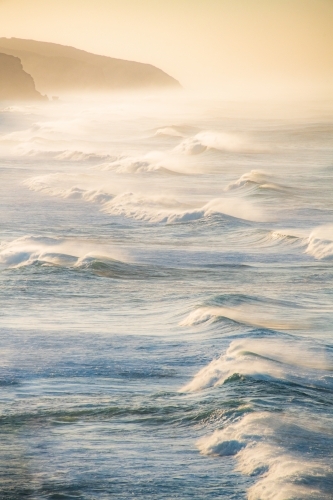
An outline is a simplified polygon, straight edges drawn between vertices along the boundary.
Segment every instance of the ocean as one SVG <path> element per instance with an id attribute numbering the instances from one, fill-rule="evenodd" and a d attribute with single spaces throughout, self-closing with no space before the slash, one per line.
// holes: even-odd
<path id="1" fill-rule="evenodd" d="M 1 106 L 0 115 L 0 225 L 1 335 L 0 498 L 8 500 L 121 499 L 332 500 L 333 496 L 333 103 L 240 103 L 183 95 L 120 96 Z"/>

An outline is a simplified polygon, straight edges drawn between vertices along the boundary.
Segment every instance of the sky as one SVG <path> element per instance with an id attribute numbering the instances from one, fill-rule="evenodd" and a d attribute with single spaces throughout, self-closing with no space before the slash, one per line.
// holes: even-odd
<path id="1" fill-rule="evenodd" d="M 279 94 L 320 97 L 333 96 L 333 0 L 0 0 L 0 36 L 24 38 L 54 42 L 113 57 L 150 63 L 159 67 L 180 81 L 186 89 L 221 93 L 231 97 L 245 95 L 262 96 Z"/>

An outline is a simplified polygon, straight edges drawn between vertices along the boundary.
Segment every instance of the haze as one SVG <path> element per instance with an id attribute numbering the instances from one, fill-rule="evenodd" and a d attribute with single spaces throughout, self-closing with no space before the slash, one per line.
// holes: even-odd
<path id="1" fill-rule="evenodd" d="M 1 0 L 0 4 L 1 36 L 25 38 L 69 45 L 103 55 L 149 63 L 159 67 L 181 82 L 186 89 L 198 91 L 213 91 L 228 97 L 265 97 L 280 96 L 325 98 L 333 96 L 333 1 L 327 0 L 93 0 Z"/>

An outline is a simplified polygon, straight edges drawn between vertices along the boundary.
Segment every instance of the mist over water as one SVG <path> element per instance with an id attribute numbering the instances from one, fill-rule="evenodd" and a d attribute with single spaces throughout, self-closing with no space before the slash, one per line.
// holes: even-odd
<path id="1" fill-rule="evenodd" d="M 102 499 L 109 498 L 172 499 L 209 498 L 268 500 L 332 499 L 333 485 L 333 341 L 332 281 L 333 277 L 333 103 L 236 103 L 185 95 L 119 96 L 8 106 L 0 108 L 0 227 L 1 332 L 0 497 L 6 499 Z"/>

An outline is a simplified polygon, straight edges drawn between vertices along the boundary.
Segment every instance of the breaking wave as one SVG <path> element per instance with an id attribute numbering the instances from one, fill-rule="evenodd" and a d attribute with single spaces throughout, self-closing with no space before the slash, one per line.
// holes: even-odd
<path id="1" fill-rule="evenodd" d="M 286 191 L 287 188 L 281 184 L 278 183 L 276 177 L 261 170 L 252 170 L 244 174 L 238 179 L 227 186 L 226 190 L 228 191 L 243 188 L 256 188 L 273 190 L 278 191 Z"/>
<path id="2" fill-rule="evenodd" d="M 86 174 L 78 176 L 67 174 L 58 173 L 35 177 L 27 180 L 23 183 L 28 186 L 30 190 L 41 192 L 48 195 L 69 199 L 79 199 L 90 202 L 96 202 L 102 204 L 102 211 L 109 214 L 128 217 L 138 220 L 152 222 L 176 223 L 194 221 L 215 214 L 220 214 L 239 219 L 244 219 L 250 221 L 264 221 L 268 218 L 253 204 L 245 200 L 229 197 L 213 199 L 199 208 L 184 201 L 180 201 L 172 197 L 164 195 L 147 195 L 129 192 L 116 195 L 106 189 L 105 183 L 103 189 L 90 176 Z M 95 182 L 97 187 L 94 189 L 82 187 L 86 184 L 90 185 Z M 80 179 L 80 185 L 69 185 Z"/>
<path id="3" fill-rule="evenodd" d="M 223 294 L 212 298 L 192 311 L 180 322 L 180 326 L 187 327 L 197 326 L 203 324 L 212 324 L 224 320 L 228 320 L 241 325 L 268 330 L 282 331 L 299 330 L 303 330 L 314 326 L 314 322 L 318 321 L 318 317 L 315 313 L 315 304 L 307 301 L 306 310 L 302 303 L 271 299 L 267 297 L 240 295 L 242 294 Z"/>
<path id="4" fill-rule="evenodd" d="M 110 159 L 113 158 L 109 155 L 93 153 L 86 153 L 79 151 L 72 151 L 68 150 L 60 153 L 55 156 L 54 155 L 54 159 L 62 161 L 67 161 L 84 162 L 88 161 L 91 162 L 91 161 L 95 162 L 97 161 Z"/>
<path id="5" fill-rule="evenodd" d="M 325 225 L 317 228 L 312 231 L 308 239 L 308 245 L 306 251 L 306 253 L 318 259 L 333 259 L 333 225 Z"/>
<path id="6" fill-rule="evenodd" d="M 104 203 L 112 199 L 114 195 L 101 189 L 89 189 L 76 185 L 67 187 L 67 185 L 78 180 L 77 177 L 69 174 L 55 173 L 57 174 L 53 174 L 38 176 L 27 180 L 23 183 L 31 190 L 52 196 L 54 196 L 66 199 L 79 199 L 90 202 L 100 203 Z M 80 177 L 82 181 L 91 181 L 88 175 L 81 175 Z"/>
<path id="7" fill-rule="evenodd" d="M 331 373 L 333 369 L 333 360 L 331 355 L 323 349 L 314 345 L 305 346 L 305 342 L 295 341 L 291 342 L 265 338 L 267 339 L 251 339 L 237 340 L 232 342 L 224 355 L 212 362 L 197 373 L 192 381 L 183 388 L 181 392 L 188 392 L 199 391 L 224 384 L 227 380 L 236 375 L 247 376 L 261 380 L 277 380 L 290 382 L 309 387 L 319 387 L 333 389 L 333 377 Z"/>
<path id="8" fill-rule="evenodd" d="M 227 198 L 223 199 L 221 198 L 212 200 L 199 208 L 192 207 L 183 202 L 177 200 L 173 198 L 159 195 L 151 196 L 138 195 L 133 193 L 125 193 L 117 196 L 103 205 L 103 211 L 110 214 L 124 216 L 154 223 L 161 222 L 170 224 L 193 221 L 215 214 L 220 214 L 229 216 L 240 219 L 250 220 L 264 220 L 264 216 L 256 207 L 245 201 L 237 199 Z"/>
<path id="9" fill-rule="evenodd" d="M 257 152 L 261 150 L 249 142 L 245 139 L 235 134 L 211 131 L 202 131 L 194 136 L 184 139 L 176 148 L 176 150 L 186 154 L 193 155 L 200 154 L 207 150 L 213 150 L 231 152 Z"/>
<path id="10" fill-rule="evenodd" d="M 132 174 L 145 173 L 161 173 L 174 175 L 184 173 L 177 169 L 177 163 L 172 169 L 171 161 L 166 159 L 165 155 L 161 152 L 155 151 L 157 152 L 151 152 L 139 157 L 130 157 L 126 156 L 112 159 L 112 161 L 105 162 L 96 166 L 95 168 L 104 171 L 112 171 L 118 173 Z"/>
<path id="11" fill-rule="evenodd" d="M 264 228 L 247 228 L 241 229 L 241 227 L 238 231 L 228 237 L 229 241 L 236 244 L 240 242 L 244 245 L 248 245 L 257 248 L 270 248 L 275 249 L 281 247 L 287 250 L 292 249 L 301 249 L 306 247 L 308 242 L 308 231 L 303 229 L 295 229 L 293 228 L 289 229 L 268 230 Z"/>
<path id="12" fill-rule="evenodd" d="M 41 264 L 68 267 L 79 267 L 85 265 L 93 260 L 118 260 L 123 257 L 123 253 L 109 246 L 101 246 L 96 249 L 96 244 L 83 241 L 69 240 L 58 238 L 53 238 L 38 236 L 24 236 L 13 241 L 2 243 L 0 247 L 0 265 L 7 268 L 19 267 L 32 265 L 36 263 Z"/>
<path id="13" fill-rule="evenodd" d="M 236 455 L 237 469 L 244 474 L 252 476 L 256 478 L 255 484 L 248 490 L 248 500 L 273 500 L 306 499 L 327 500 L 331 499 L 332 477 L 333 469 L 322 459 L 315 456 L 313 449 L 321 449 L 324 454 L 331 455 L 333 437 L 320 427 L 316 428 L 314 423 L 303 417 L 301 425 L 297 417 L 282 413 L 259 412 L 247 415 L 237 422 L 227 426 L 223 429 L 215 431 L 212 435 L 202 438 L 198 443 L 199 450 L 206 455 L 225 456 Z"/>
<path id="14" fill-rule="evenodd" d="M 17 269 L 38 266 L 44 268 L 63 268 L 79 272 L 86 271 L 105 278 L 138 280 L 156 278 L 165 278 L 173 275 L 173 269 L 150 265 L 138 264 L 131 258 L 126 250 L 120 250 L 110 245 L 103 245 L 86 241 L 73 240 L 38 236 L 25 236 L 9 242 L 0 244 L 0 269 Z"/>
<path id="15" fill-rule="evenodd" d="M 292 330 L 301 328 L 303 323 L 283 317 L 276 317 L 279 311 L 273 311 L 266 305 L 262 304 L 262 308 L 254 307 L 251 305 L 245 305 L 235 307 L 215 307 L 207 306 L 198 308 L 187 316 L 179 325 L 185 327 L 198 325 L 204 323 L 212 323 L 223 318 L 245 325 L 267 329 L 280 330 Z"/>
<path id="16" fill-rule="evenodd" d="M 160 127 L 154 130 L 154 135 L 156 136 L 177 137 L 181 137 L 183 138 L 196 133 L 200 130 L 196 127 L 191 126 L 187 125 L 170 125 L 172 126 L 168 126 Z"/>

